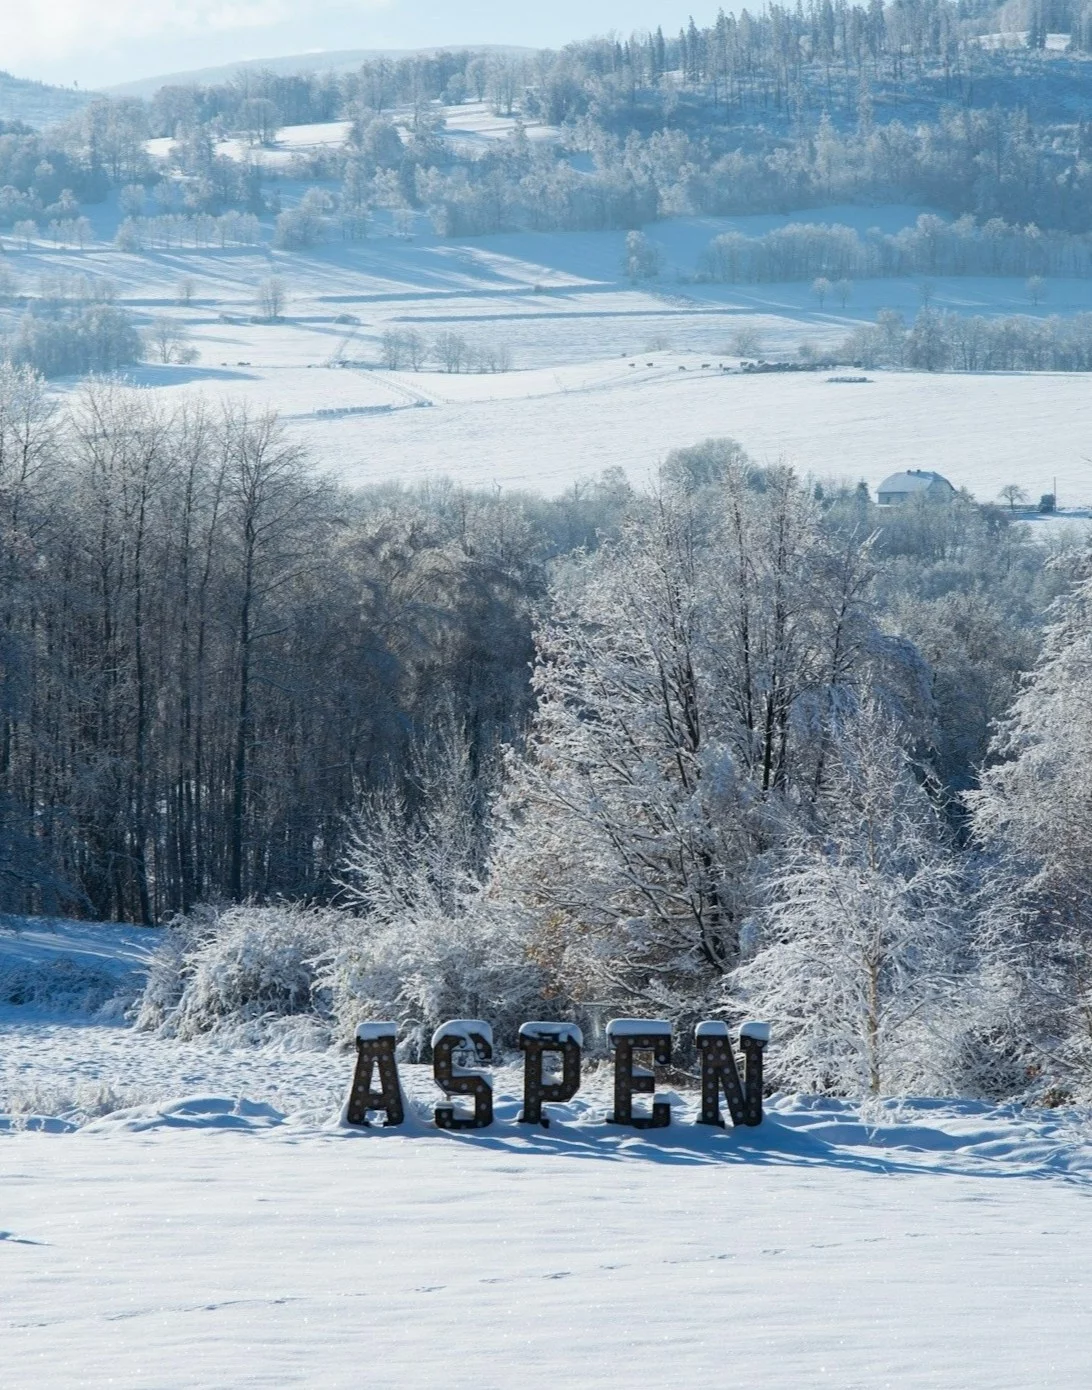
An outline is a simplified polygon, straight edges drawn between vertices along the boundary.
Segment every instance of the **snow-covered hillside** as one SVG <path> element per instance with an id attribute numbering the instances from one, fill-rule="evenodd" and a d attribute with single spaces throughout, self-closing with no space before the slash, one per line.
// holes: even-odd
<path id="1" fill-rule="evenodd" d="M 583 1088 L 543 1132 L 518 1126 L 519 1069 L 496 1069 L 497 1121 L 488 1133 L 439 1133 L 427 1119 L 437 1095 L 425 1068 L 401 1069 L 411 1108 L 404 1130 L 345 1131 L 336 1122 L 353 1059 L 337 1051 L 296 1047 L 237 1048 L 162 1040 L 84 1014 L 9 1003 L 0 1012 L 0 1299 L 5 1387 L 132 1386 L 546 1386 L 576 1377 L 584 1386 L 689 1387 L 730 1380 L 763 1387 L 1079 1387 L 1086 1384 L 1092 1251 L 1090 1127 L 1083 1112 L 1024 1112 L 956 1102 L 890 1102 L 864 1115 L 845 1103 L 798 1096 L 775 1097 L 759 1130 L 711 1131 L 694 1125 L 694 1095 L 676 1092 L 670 1129 L 640 1134 L 605 1125 L 610 1073 L 590 1063 Z M 3 968 L 41 968 L 68 956 L 124 977 L 154 938 L 129 929 L 8 922 L 0 938 Z"/>
<path id="2" fill-rule="evenodd" d="M 877 483 L 896 467 L 932 467 L 985 501 L 1013 482 L 1035 497 L 1056 487 L 1066 505 L 1092 501 L 1092 468 L 1086 460 L 1090 419 L 1084 376 L 876 373 L 868 385 L 829 384 L 826 373 L 742 378 L 720 370 L 737 365 L 739 332 L 750 332 L 763 353 L 792 357 L 804 341 L 830 351 L 884 306 L 914 316 L 921 291 L 913 277 L 860 282 L 845 306 L 819 306 L 807 284 L 727 286 L 677 283 L 712 236 L 730 226 L 758 235 L 788 218 L 680 219 L 648 228 L 669 266 L 658 281 L 631 285 L 622 274 L 623 233 L 526 234 L 442 241 L 419 219 L 411 241 L 394 235 L 382 218 L 365 242 L 329 244 L 298 253 L 178 248 L 127 254 L 110 246 L 118 211 L 108 205 L 95 215 L 97 241 L 85 251 L 10 243 L 5 260 L 18 286 L 30 290 L 59 275 L 107 278 L 143 325 L 167 317 L 185 331 L 200 357 L 193 366 L 147 364 L 131 372 L 134 381 L 171 399 L 195 392 L 277 408 L 317 461 L 352 483 L 446 475 L 471 484 L 531 487 L 554 493 L 609 466 L 621 466 L 638 482 L 649 477 L 670 449 L 714 435 L 733 435 L 760 460 L 784 457 L 805 472 Z M 1092 309 L 1092 281 L 1050 281 L 1045 302 L 1032 307 L 1022 280 L 966 276 L 930 285 L 936 307 L 974 314 L 1063 314 Z M 504 350 L 516 370 L 494 375 L 462 374 L 380 370 L 383 334 L 412 331 L 431 344 L 444 333 L 460 335 L 472 350 Z M 803 218 L 892 231 L 912 224 L 921 208 L 836 208 L 804 213 Z M 254 322 L 258 286 L 272 274 L 280 280 L 286 301 L 280 323 Z M 285 140 L 316 138 L 320 128 L 301 128 Z"/>
<path id="3" fill-rule="evenodd" d="M 0 120 L 21 122 L 37 129 L 47 128 L 72 116 L 84 108 L 95 96 L 94 92 L 59 86 L 17 77 L 6 71 L 0 71 Z"/>

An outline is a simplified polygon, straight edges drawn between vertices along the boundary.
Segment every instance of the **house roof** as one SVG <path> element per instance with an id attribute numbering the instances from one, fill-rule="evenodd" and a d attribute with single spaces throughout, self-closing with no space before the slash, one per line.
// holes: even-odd
<path id="1" fill-rule="evenodd" d="M 955 491 L 948 480 L 938 473 L 926 470 L 909 470 L 891 475 L 877 487 L 877 494 L 889 493 L 904 494 L 923 493 L 938 484 L 945 490 Z"/>

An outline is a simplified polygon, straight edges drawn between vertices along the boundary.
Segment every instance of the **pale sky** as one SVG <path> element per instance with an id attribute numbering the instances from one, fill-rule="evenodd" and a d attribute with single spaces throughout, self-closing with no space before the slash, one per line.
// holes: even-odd
<path id="1" fill-rule="evenodd" d="M 699 24 L 711 21 L 716 0 L 549 0 L 534 5 L 491 0 L 269 0 L 0 0 L 0 67 L 14 74 L 66 85 L 99 86 L 246 59 L 357 48 L 399 48 L 485 43 L 557 47 L 570 40 L 608 32 L 653 28 L 659 23 L 670 33 L 685 24 L 692 9 Z"/>

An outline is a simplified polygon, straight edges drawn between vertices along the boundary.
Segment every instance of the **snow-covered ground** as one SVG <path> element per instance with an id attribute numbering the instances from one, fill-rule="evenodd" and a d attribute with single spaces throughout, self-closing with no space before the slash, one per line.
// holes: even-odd
<path id="1" fill-rule="evenodd" d="M 1092 502 L 1092 471 L 1087 442 L 1092 432 L 1092 391 L 1083 375 L 948 375 L 872 372 L 866 384 L 832 383 L 830 373 L 738 375 L 719 370 L 729 357 L 663 350 L 496 375 L 450 375 L 293 364 L 275 350 L 287 345 L 240 338 L 233 346 L 247 365 L 211 369 L 142 367 L 133 377 L 171 397 L 199 389 L 212 398 L 243 399 L 280 410 L 291 433 L 307 444 L 313 457 L 351 484 L 450 476 L 470 485 L 530 488 L 554 495 L 610 466 L 621 466 L 637 484 L 648 481 L 671 449 L 717 436 L 734 436 L 759 461 L 787 460 L 804 473 L 876 484 L 901 468 L 933 468 L 983 501 L 992 501 L 1006 483 L 1017 483 L 1034 499 L 1056 489 L 1064 506 Z M 383 413 L 326 416 L 317 411 L 386 407 Z"/>
<path id="2" fill-rule="evenodd" d="M 637 1134 L 605 1125 L 610 1073 L 591 1065 L 583 1090 L 540 1131 L 517 1125 L 519 1069 L 495 1069 L 497 1123 L 486 1133 L 437 1132 L 427 1120 L 437 1095 L 424 1068 L 402 1067 L 411 1109 L 404 1130 L 345 1131 L 336 1122 L 353 1060 L 337 1050 L 286 1045 L 251 1048 L 161 1040 L 78 1013 L 9 1005 L 0 1010 L 0 1315 L 4 1387 L 478 1386 L 696 1387 L 714 1384 L 851 1389 L 1087 1386 L 1092 1284 L 1092 1126 L 1084 1112 L 1031 1112 L 949 1101 L 890 1102 L 863 1114 L 847 1103 L 796 1096 L 774 1097 L 760 1129 L 722 1132 L 693 1125 L 694 1096 L 676 1092 L 673 1125 Z M 0 935 L 0 969 L 90 958 L 123 979 L 156 936 L 125 929 L 6 923 Z"/>
<path id="3" fill-rule="evenodd" d="M 871 373 L 869 384 L 828 383 L 827 374 L 739 377 L 721 371 L 737 362 L 733 343 L 741 327 L 757 332 L 762 353 L 793 356 L 804 341 L 831 351 L 882 306 L 914 315 L 921 289 L 914 278 L 859 282 L 846 306 L 819 307 L 806 284 L 715 286 L 684 283 L 704 245 L 729 225 L 757 234 L 790 217 L 680 218 L 646 228 L 665 253 L 667 268 L 659 280 L 632 286 L 621 274 L 624 233 L 516 234 L 454 242 L 437 239 L 420 216 L 411 240 L 392 235 L 388 214 L 379 214 L 372 238 L 292 254 L 261 249 L 175 249 L 129 255 L 107 244 L 118 218 L 110 204 L 93 212 L 98 241 L 85 252 L 9 243 L 5 263 L 24 289 L 59 273 L 111 279 L 123 303 L 144 322 L 165 314 L 182 324 L 200 355 L 193 367 L 146 365 L 133 371 L 132 380 L 171 399 L 191 392 L 278 408 L 318 462 L 353 483 L 447 474 L 466 483 L 558 491 L 609 466 L 621 466 L 638 482 L 650 477 L 669 450 L 714 435 L 733 435 L 761 461 L 784 457 L 804 472 L 878 483 L 895 468 L 932 467 L 985 501 L 1013 482 L 1034 498 L 1055 488 L 1067 506 L 1092 502 L 1092 465 L 1088 461 L 1092 397 L 1086 376 Z M 1023 280 L 971 277 L 934 281 L 934 305 L 967 313 L 1069 313 L 1092 310 L 1092 281 L 1048 281 L 1046 303 L 1032 307 Z M 474 348 L 507 348 L 515 371 L 493 376 L 378 371 L 383 333 L 413 329 L 430 343 L 443 333 L 458 333 Z M 891 230 L 913 223 L 921 208 L 817 208 L 795 218 Z M 272 274 L 280 277 L 287 299 L 283 323 L 252 322 L 258 285 Z M 301 127 L 283 140 L 336 138 L 339 130 Z M 495 138 L 490 123 L 469 113 L 465 119 L 481 139 Z M 179 304 L 181 281 L 191 280 L 191 302 Z M 350 408 L 372 412 L 338 417 L 318 413 Z M 303 190 L 285 184 L 286 205 Z"/>

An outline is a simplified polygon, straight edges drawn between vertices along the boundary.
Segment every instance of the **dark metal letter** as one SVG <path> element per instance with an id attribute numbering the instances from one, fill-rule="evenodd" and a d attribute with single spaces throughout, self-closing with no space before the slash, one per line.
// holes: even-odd
<path id="1" fill-rule="evenodd" d="M 579 1028 L 571 1024 L 547 1022 L 528 1022 L 519 1027 L 518 1047 L 525 1055 L 524 1090 L 524 1106 L 518 1121 L 549 1126 L 549 1120 L 542 1115 L 543 1102 L 563 1102 L 572 1098 L 580 1087 L 582 1035 Z M 543 1082 L 543 1057 L 544 1053 L 560 1053 L 562 1058 L 562 1076 L 560 1082 L 548 1083 Z"/>
<path id="2" fill-rule="evenodd" d="M 748 1022 L 741 1026 L 739 1038 L 740 1047 L 745 1056 L 744 1109 L 744 1123 L 749 1126 L 761 1125 L 763 1117 L 763 1052 L 769 1040 L 770 1030 L 768 1023 Z"/>
<path id="3" fill-rule="evenodd" d="M 740 1046 L 745 1058 L 745 1077 L 742 1086 L 726 1023 L 719 1021 L 707 1021 L 699 1024 L 696 1033 L 696 1043 L 701 1060 L 702 1106 L 698 1123 L 725 1126 L 718 1101 L 723 1088 L 733 1125 L 756 1126 L 762 1122 L 763 1052 L 769 1036 L 769 1026 L 761 1023 L 745 1023 L 740 1030 Z"/>
<path id="4" fill-rule="evenodd" d="M 479 1020 L 455 1020 L 442 1025 L 432 1038 L 434 1078 L 447 1095 L 473 1096 L 475 1113 L 471 1116 L 458 1114 L 452 1104 L 437 1104 L 434 1114 L 437 1127 L 442 1129 L 461 1130 L 489 1127 L 493 1121 L 493 1099 L 492 1088 L 487 1078 L 479 1072 L 457 1070 L 452 1058 L 455 1051 L 473 1049 L 478 1062 L 489 1062 L 492 1057 L 492 1032 L 489 1025 Z"/>
<path id="5" fill-rule="evenodd" d="M 385 1127 L 400 1126 L 404 1121 L 404 1109 L 395 1055 L 397 1027 L 394 1023 L 361 1023 L 356 1032 L 357 1060 L 345 1118 L 349 1125 L 369 1127 L 368 1111 L 385 1111 Z M 372 1090 L 372 1074 L 378 1067 L 380 1090 Z"/>
<path id="6" fill-rule="evenodd" d="M 696 1030 L 696 1042 L 701 1064 L 701 1112 L 698 1123 L 724 1127 L 725 1123 L 720 1108 L 720 1094 L 723 1089 L 733 1124 L 740 1125 L 745 1122 L 745 1101 L 727 1024 L 720 1021 L 706 1021 L 699 1024 Z"/>
<path id="7" fill-rule="evenodd" d="M 607 1118 L 607 1122 L 641 1129 L 667 1127 L 670 1123 L 670 1105 L 666 1102 L 654 1101 L 651 1115 L 633 1115 L 633 1095 L 655 1093 L 655 1080 L 653 1072 L 633 1065 L 633 1052 L 638 1051 L 651 1052 L 656 1063 L 667 1064 L 672 1060 L 671 1024 L 653 1020 L 617 1019 L 607 1025 L 607 1037 L 615 1052 L 614 1111 Z"/>

